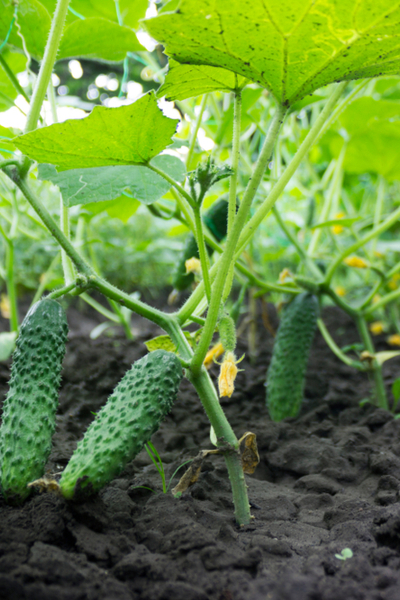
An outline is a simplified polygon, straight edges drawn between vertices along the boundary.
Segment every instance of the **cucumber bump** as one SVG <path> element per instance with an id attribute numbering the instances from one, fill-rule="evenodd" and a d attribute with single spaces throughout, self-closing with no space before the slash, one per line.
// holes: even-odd
<path id="1" fill-rule="evenodd" d="M 58 405 L 58 393 L 68 328 L 65 312 L 58 302 L 44 299 L 33 305 L 22 323 L 13 356 L 9 391 L 5 401 L 0 432 L 0 479 L 3 496 L 10 503 L 19 504 L 28 496 L 31 490 L 26 486 L 29 482 L 43 475 L 45 465 L 51 450 L 51 439 L 55 426 L 55 415 Z"/>
<path id="2" fill-rule="evenodd" d="M 169 412 L 176 397 L 179 385 L 183 375 L 180 361 L 175 354 L 161 350 L 156 350 L 133 364 L 132 368 L 127 372 L 85 433 L 83 440 L 79 442 L 77 447 L 61 477 L 59 490 L 66 499 L 79 499 L 99 490 L 121 472 L 127 463 L 135 457 L 158 428 L 165 415 Z"/>

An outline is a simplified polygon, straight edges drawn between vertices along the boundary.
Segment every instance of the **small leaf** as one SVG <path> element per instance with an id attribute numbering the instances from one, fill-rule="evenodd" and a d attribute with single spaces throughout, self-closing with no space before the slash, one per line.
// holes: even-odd
<path id="1" fill-rule="evenodd" d="M 176 346 L 168 335 L 162 335 L 144 342 L 146 347 L 149 352 L 152 352 L 159 349 L 162 349 L 166 351 L 176 353 L 177 351 Z"/>
<path id="2" fill-rule="evenodd" d="M 69 25 L 66 29 L 62 38 L 57 59 L 59 60 L 72 57 L 80 57 L 90 59 L 101 59 L 109 61 L 122 61 L 128 52 L 142 51 L 144 49 L 139 42 L 133 30 L 103 18 L 88 18 L 84 20 L 78 19 Z"/>
<path id="3" fill-rule="evenodd" d="M 395 400 L 396 401 L 398 401 L 400 398 L 400 378 L 397 378 L 392 385 L 392 393 Z"/>
<path id="4" fill-rule="evenodd" d="M 14 349 L 17 335 L 17 332 L 2 332 L 0 335 L 0 361 L 4 361 L 8 359 L 11 355 Z"/>
<path id="5" fill-rule="evenodd" d="M 216 67 L 181 64 L 171 59 L 169 61 L 169 69 L 164 82 L 157 92 L 158 97 L 165 96 L 169 101 L 182 100 L 215 91 L 229 92 L 239 88 L 240 89 L 246 84 L 247 80 L 242 77 L 238 77 L 230 71 Z"/>
<path id="6" fill-rule="evenodd" d="M 388 360 L 389 360 L 395 357 L 400 356 L 400 351 L 381 351 L 374 354 L 376 360 L 379 365 L 381 365 Z"/>
<path id="7" fill-rule="evenodd" d="M 96 106 L 88 117 L 59 123 L 30 132 L 13 140 L 18 149 L 31 158 L 41 163 L 49 163 L 58 166 L 58 171 L 112 165 L 122 165 L 145 164 L 168 146 L 177 127 L 177 120 L 166 117 L 158 107 L 154 92 L 149 92 L 134 103 L 116 108 L 111 108 Z"/>

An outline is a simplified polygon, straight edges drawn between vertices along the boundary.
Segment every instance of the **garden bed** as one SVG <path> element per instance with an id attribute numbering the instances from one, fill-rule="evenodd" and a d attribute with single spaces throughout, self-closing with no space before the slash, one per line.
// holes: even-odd
<path id="1" fill-rule="evenodd" d="M 274 424 L 269 418 L 265 403 L 265 372 L 271 356 L 273 339 L 259 321 L 258 357 L 253 365 L 246 358 L 241 364 L 234 395 L 221 401 L 237 436 L 249 431 L 256 433 L 261 461 L 253 476 L 246 476 L 254 521 L 240 530 L 234 523 L 230 487 L 223 461 L 219 456 L 206 461 L 200 479 L 179 500 L 161 492 L 161 478 L 144 450 L 117 479 L 89 501 L 76 505 L 51 494 L 35 495 L 20 508 L 9 507 L 0 498 L 0 595 L 3 600 L 262 600 L 398 600 L 400 592 L 400 422 L 384 411 L 358 402 L 369 395 L 368 377 L 351 369 L 334 357 L 318 334 L 314 341 L 307 377 L 305 402 L 300 418 Z M 60 472 L 65 467 L 77 441 L 131 363 L 147 353 L 143 341 L 158 333 L 156 327 L 143 321 L 135 342 L 119 338 L 89 339 L 87 334 L 96 321 L 73 310 L 69 316 L 71 331 L 67 349 L 53 451 L 48 465 L 49 473 Z M 201 449 L 210 448 L 209 423 L 191 386 L 185 379 L 174 408 L 152 440 L 163 459 L 168 479 L 178 466 Z M 340 346 L 357 341 L 357 334 L 349 318 L 333 307 L 325 311 L 325 322 Z M 399 362 L 396 358 L 383 366 L 388 389 L 399 374 Z M 0 364 L 0 395 L 6 394 L 10 366 Z M 348 547 L 354 556 L 344 561 L 334 556 Z M 246 333 L 239 341 L 237 355 L 246 352 Z M 387 349 L 383 336 L 376 348 Z M 272 323 L 276 326 L 273 308 L 269 308 Z"/>

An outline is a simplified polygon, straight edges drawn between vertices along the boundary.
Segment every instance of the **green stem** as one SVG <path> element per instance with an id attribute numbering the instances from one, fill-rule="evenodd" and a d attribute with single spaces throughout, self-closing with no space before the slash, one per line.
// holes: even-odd
<path id="1" fill-rule="evenodd" d="M 18 318 L 17 296 L 16 292 L 14 274 L 14 248 L 13 241 L 6 233 L 0 225 L 0 232 L 6 242 L 6 280 L 7 294 L 9 302 L 10 314 L 10 331 L 18 332 L 19 327 Z"/>
<path id="2" fill-rule="evenodd" d="M 130 328 L 129 323 L 125 317 L 125 316 L 120 307 L 115 301 L 111 300 L 109 300 L 109 302 L 114 311 L 118 318 L 118 320 L 120 324 L 123 328 L 125 332 L 127 339 L 133 340 L 134 336 Z"/>
<path id="3" fill-rule="evenodd" d="M 172 187 L 176 189 L 187 201 L 190 206 L 195 209 L 196 204 L 195 202 L 182 186 L 166 173 L 156 167 L 149 162 L 146 166 L 161 177 L 168 181 Z"/>
<path id="4" fill-rule="evenodd" d="M 17 159 L 7 159 L 5 160 L 0 162 L 0 170 L 4 169 L 5 167 L 14 165 L 17 166 L 19 165 L 19 160 Z"/>
<path id="5" fill-rule="evenodd" d="M 377 227 L 375 227 L 366 235 L 361 238 L 342 252 L 330 266 L 326 274 L 325 282 L 329 284 L 337 267 L 342 263 L 344 259 L 364 245 L 372 239 L 378 236 L 396 223 L 396 222 L 400 217 L 400 207 L 395 211 Z"/>
<path id="6" fill-rule="evenodd" d="M 377 197 L 375 206 L 374 221 L 373 225 L 375 229 L 379 224 L 382 214 L 385 195 L 385 189 L 386 187 L 384 178 L 380 175 L 378 182 Z M 374 260 L 375 256 L 374 257 L 377 245 L 377 238 L 374 238 L 371 245 L 370 260 Z"/>
<path id="7" fill-rule="evenodd" d="M 54 299 L 58 298 L 67 294 L 76 288 L 76 282 L 72 283 L 67 286 L 63 286 L 63 287 L 56 290 L 55 290 L 46 296 L 46 299 Z"/>
<path id="8" fill-rule="evenodd" d="M 209 261 L 204 240 L 203 227 L 201 217 L 200 206 L 196 205 L 196 208 L 194 209 L 195 225 L 196 237 L 198 246 L 201 265 L 202 273 L 205 289 L 207 300 L 210 304 L 211 294 L 211 288 L 209 272 Z"/>
<path id="9" fill-rule="evenodd" d="M 94 308 L 98 312 L 109 320 L 115 323 L 119 323 L 120 321 L 117 315 L 110 311 L 97 301 L 85 292 L 80 294 L 80 296 L 86 303 Z"/>
<path id="10" fill-rule="evenodd" d="M 284 190 L 287 184 L 312 146 L 315 142 L 323 125 L 332 111 L 333 107 L 342 93 L 348 82 L 343 82 L 336 86 L 331 96 L 312 127 L 292 160 L 265 200 L 244 228 L 237 245 L 237 250 L 235 256 L 239 256 L 248 243 L 255 231 L 267 215 L 277 200 Z"/>
<path id="11" fill-rule="evenodd" d="M 24 97 L 24 98 L 29 104 L 29 98 L 25 91 L 20 84 L 17 78 L 9 66 L 4 58 L 0 52 L 0 64 L 4 70 L 11 82 L 17 92 Z"/>
<path id="12" fill-rule="evenodd" d="M 381 367 L 375 359 L 373 359 L 371 367 L 374 383 L 376 398 L 376 405 L 388 411 L 388 405 Z M 367 351 L 372 355 L 375 355 L 375 350 L 365 319 L 362 315 L 358 315 L 356 319 L 357 327 L 361 338 Z"/>
<path id="13" fill-rule="evenodd" d="M 221 300 L 226 280 L 238 242 L 240 234 L 249 212 L 252 202 L 263 177 L 271 156 L 276 139 L 286 113 L 286 109 L 282 106 L 278 105 L 262 149 L 258 159 L 252 176 L 248 183 L 238 212 L 236 216 L 232 230 L 228 236 L 224 251 L 219 262 L 218 274 L 214 283 L 208 312 L 205 325 L 198 345 L 192 360 L 192 371 L 195 377 L 199 374 L 205 356 L 213 336 L 218 317 Z"/>
<path id="14" fill-rule="evenodd" d="M 333 200 L 336 194 L 338 194 L 340 190 L 343 177 L 343 169 L 342 167 L 345 154 L 345 149 L 346 145 L 344 145 L 340 154 L 336 162 L 333 176 L 330 187 L 324 200 L 322 211 L 321 210 L 320 222 L 323 223 L 328 220 Z M 322 232 L 321 227 L 314 230 L 308 249 L 308 255 L 312 256 L 317 248 Z"/>
<path id="15" fill-rule="evenodd" d="M 33 299 L 32 300 L 32 305 L 40 299 L 43 294 L 52 272 L 60 257 L 58 251 L 56 255 L 53 259 L 50 265 L 45 273 L 43 277 L 41 277 L 39 286 L 36 291 Z M 75 286 L 75 283 L 72 284 Z"/>
<path id="16" fill-rule="evenodd" d="M 366 316 L 373 314 L 377 310 L 385 306 L 389 303 L 392 302 L 400 297 L 400 288 L 387 294 L 378 300 L 377 302 L 365 309 L 364 308 L 363 314 Z M 376 293 L 375 289 L 373 293 Z"/>
<path id="17" fill-rule="evenodd" d="M 57 3 L 44 53 L 39 72 L 34 88 L 26 123 L 24 133 L 30 132 L 36 128 L 42 106 L 51 77 L 62 34 L 70 0 L 57 0 Z M 30 161 L 26 156 L 22 164 L 22 168 L 26 173 L 29 168 Z"/>
<path id="18" fill-rule="evenodd" d="M 338 347 L 336 343 L 331 336 L 325 325 L 325 324 L 320 317 L 317 322 L 319 329 L 324 339 L 328 346 L 332 351 L 341 361 L 347 365 L 360 370 L 365 371 L 365 366 L 359 361 L 354 360 L 349 357 Z"/>
<path id="19" fill-rule="evenodd" d="M 198 114 L 193 132 L 192 133 L 189 150 L 187 157 L 186 164 L 188 172 L 190 169 L 195 147 L 198 132 L 200 128 L 204 111 L 207 103 L 208 98 L 208 94 L 205 94 L 201 101 L 199 114 Z"/>

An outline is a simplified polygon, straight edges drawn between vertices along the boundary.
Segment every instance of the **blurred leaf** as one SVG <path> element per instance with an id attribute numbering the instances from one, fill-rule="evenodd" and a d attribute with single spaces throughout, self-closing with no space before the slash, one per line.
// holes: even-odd
<path id="1" fill-rule="evenodd" d="M 392 393 L 395 400 L 396 401 L 398 401 L 400 398 L 400 378 L 397 378 L 392 385 Z"/>
<path id="2" fill-rule="evenodd" d="M 17 97 L 18 93 L 8 76 L 0 63 L 0 112 L 13 106 L 15 98 Z M 3 50 L 2 57 L 14 74 L 24 71 L 25 69 L 26 58 L 22 54 L 15 52 L 13 53 Z M 12 138 L 16 134 L 11 134 Z M 0 135 L 4 135 L 1 132 Z M 1 142 L 0 146 L 2 146 Z"/>
<path id="3" fill-rule="evenodd" d="M 8 359 L 11 355 L 14 349 L 17 336 L 17 332 L 2 332 L 0 335 L 0 361 L 4 361 Z"/>
<path id="4" fill-rule="evenodd" d="M 30 55 L 37 59 L 42 58 L 48 35 L 50 30 L 51 20 L 50 16 L 44 5 L 37 0 L 18 0 L 17 20 L 20 31 L 25 41 L 26 47 Z M 0 0 L 0 41 L 5 39 L 14 15 L 14 4 L 13 0 Z M 16 23 L 14 23 L 8 42 L 18 48 L 23 49 L 23 45 Z"/>
<path id="5" fill-rule="evenodd" d="M 399 70 L 398 24 L 400 16 L 400 6 L 388 0 L 376 0 L 372 3 L 355 0 L 317 0 L 307 3 L 302 0 L 268 3 L 263 0 L 221 0 L 217 3 L 211 0 L 182 0 L 175 12 L 165 12 L 144 22 L 152 36 L 166 46 L 166 53 L 181 63 L 213 66 L 228 69 L 261 84 L 272 92 L 279 102 L 290 105 L 328 83 L 387 74 L 397 74 Z"/>
<path id="6" fill-rule="evenodd" d="M 350 226 L 361 219 L 361 217 L 355 217 L 353 218 L 346 218 L 332 219 L 318 224 L 311 227 L 312 230 L 320 228 L 333 226 L 338 225 L 340 225 L 344 227 L 348 227 Z"/>
<path id="7" fill-rule="evenodd" d="M 59 60 L 72 57 L 80 57 L 88 59 L 101 59 L 111 61 L 122 61 L 128 52 L 143 51 L 144 49 L 139 42 L 133 30 L 127 27 L 123 27 L 111 21 L 101 18 L 90 18 L 83 20 L 79 19 L 75 21 L 66 28 L 62 38 L 57 58 Z"/>
<path id="8" fill-rule="evenodd" d="M 168 237 L 174 237 L 179 236 L 188 232 L 189 228 L 185 225 L 181 224 L 171 227 L 171 228 L 168 233 Z"/>
<path id="9" fill-rule="evenodd" d="M 201 66 L 181 64 L 171 59 L 169 61 L 169 69 L 165 81 L 158 91 L 156 96 L 160 97 L 165 96 L 169 101 L 178 100 L 182 100 L 214 91 L 220 91 L 229 92 L 242 87 L 248 82 L 245 78 L 236 76 L 230 71 L 221 68 L 205 66 Z"/>
<path id="10" fill-rule="evenodd" d="M 70 4 L 71 8 L 79 14 L 86 18 L 95 17 L 99 17 L 113 21 L 117 23 L 118 19 L 115 0 L 72 0 Z M 148 0 L 119 0 L 119 7 L 124 25 L 134 29 L 138 28 L 138 20 L 144 18 L 148 5 Z M 41 0 L 43 4 L 51 15 L 53 14 L 56 6 L 56 0 Z M 67 17 L 67 24 L 68 24 L 80 18 L 68 10 Z"/>
<path id="11" fill-rule="evenodd" d="M 163 178 L 149 169 L 145 166 L 116 166 L 69 170 L 58 173 L 54 166 L 45 164 L 38 167 L 38 177 L 42 180 L 48 180 L 59 187 L 62 195 L 64 205 L 68 207 L 81 204 L 108 201 L 120 198 L 125 190 L 130 190 L 135 199 L 146 204 L 150 204 L 159 199 L 170 189 L 171 185 Z M 156 166 L 178 181 L 182 181 L 185 175 L 185 166 L 178 158 L 168 155 L 161 155 L 154 158 L 152 162 Z M 124 207 L 130 206 L 128 198 L 124 198 Z M 114 210 L 112 215 L 116 216 Z"/>
<path id="12" fill-rule="evenodd" d="M 96 106 L 88 117 L 82 119 L 70 120 L 32 131 L 14 140 L 15 145 L 24 153 L 38 162 L 54 164 L 61 170 L 114 165 L 123 165 L 144 164 L 163 150 L 171 143 L 171 137 L 175 132 L 178 120 L 165 117 L 158 107 L 154 92 L 149 92 L 131 105 L 114 108 Z"/>
<path id="13" fill-rule="evenodd" d="M 162 349 L 166 351 L 176 353 L 177 351 L 176 345 L 172 342 L 171 338 L 167 335 L 162 335 L 145 342 L 144 343 L 148 351 L 152 352 L 158 349 Z"/>
<path id="14" fill-rule="evenodd" d="M 11 130 L 4 127 L 0 125 L 0 153 L 6 157 L 10 158 L 10 154 L 16 150 L 15 146 L 10 140 L 14 138 L 15 134 Z M 1 107 L 1 94 L 0 96 L 0 109 Z"/>
<path id="15" fill-rule="evenodd" d="M 374 356 L 378 364 L 381 365 L 388 360 L 389 360 L 395 357 L 400 356 L 400 351 L 382 351 L 374 354 Z"/>

